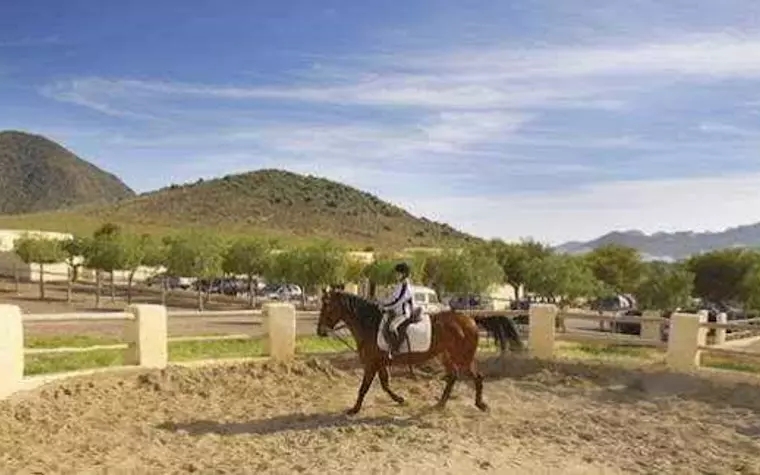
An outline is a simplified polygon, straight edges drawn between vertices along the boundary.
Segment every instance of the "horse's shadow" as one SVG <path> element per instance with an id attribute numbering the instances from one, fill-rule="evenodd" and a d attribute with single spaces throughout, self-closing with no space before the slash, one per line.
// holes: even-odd
<path id="1" fill-rule="evenodd" d="M 203 420 L 181 423 L 166 422 L 158 425 L 157 428 L 173 432 L 182 432 L 195 436 L 208 434 L 227 435 L 269 435 L 287 431 L 305 431 L 319 429 L 338 428 L 356 426 L 382 426 L 411 427 L 416 423 L 411 419 L 402 419 L 385 416 L 375 417 L 351 417 L 341 413 L 319 413 L 315 414 L 289 414 L 245 422 L 232 422 L 228 423 Z"/>

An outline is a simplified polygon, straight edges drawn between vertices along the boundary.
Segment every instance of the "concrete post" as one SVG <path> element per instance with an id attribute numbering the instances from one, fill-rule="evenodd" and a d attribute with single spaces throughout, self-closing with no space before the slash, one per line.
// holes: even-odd
<path id="1" fill-rule="evenodd" d="M 281 302 L 266 303 L 263 307 L 263 314 L 266 331 L 268 336 L 265 342 L 265 353 L 272 359 L 278 361 L 287 361 L 293 359 L 295 355 L 296 335 L 296 311 L 295 306 L 289 303 Z"/>
<path id="2" fill-rule="evenodd" d="M 557 306 L 550 304 L 531 304 L 529 311 L 529 335 L 528 340 L 530 355 L 533 357 L 543 359 L 552 359 L 555 340 L 555 324 L 558 311 Z"/>
<path id="3" fill-rule="evenodd" d="M 727 330 L 725 328 L 715 329 L 715 335 L 713 345 L 723 345 L 726 341 Z M 727 313 L 719 313 L 716 317 L 716 323 L 724 324 L 728 323 Z"/>
<path id="4" fill-rule="evenodd" d="M 353 282 L 349 282 L 345 284 L 345 291 L 349 293 L 355 294 L 359 295 L 359 285 Z"/>
<path id="5" fill-rule="evenodd" d="M 24 339 L 23 322 L 21 310 L 18 306 L 0 304 L 0 400 L 11 395 L 19 389 L 24 375 Z"/>
<path id="6" fill-rule="evenodd" d="M 640 338 L 643 340 L 652 341 L 661 341 L 661 334 L 662 320 L 645 320 L 641 322 Z M 648 311 L 643 313 L 643 318 L 660 318 L 660 312 Z"/>
<path id="7" fill-rule="evenodd" d="M 670 319 L 670 328 L 666 358 L 667 366 L 672 369 L 678 371 L 691 371 L 697 369 L 700 363 L 700 353 L 699 346 L 705 345 L 706 339 L 707 329 L 702 327 L 701 324 L 707 322 L 707 311 L 702 311 L 697 314 L 674 313 Z"/>
<path id="8" fill-rule="evenodd" d="M 125 338 L 129 346 L 125 355 L 125 364 L 132 364 L 147 368 L 162 369 L 166 367 L 168 363 L 167 311 L 165 306 L 141 304 L 128 306 L 127 312 L 132 313 L 134 320 L 127 321 Z"/>

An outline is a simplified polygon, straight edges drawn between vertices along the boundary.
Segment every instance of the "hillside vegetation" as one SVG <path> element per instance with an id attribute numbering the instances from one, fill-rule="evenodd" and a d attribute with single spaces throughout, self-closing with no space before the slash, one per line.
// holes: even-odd
<path id="1" fill-rule="evenodd" d="M 134 231 L 162 234 L 182 228 L 208 228 L 229 235 L 256 234 L 292 240 L 327 238 L 358 246 L 371 246 L 380 248 L 420 246 L 459 245 L 474 238 L 447 225 L 417 217 L 370 194 L 330 180 L 278 170 L 261 170 L 253 172 L 183 185 L 176 185 L 106 206 L 83 206 L 61 212 L 32 214 L 24 216 L 0 218 L 0 227 L 31 228 L 69 232 L 89 233 L 104 222 L 114 222 Z"/>
<path id="2" fill-rule="evenodd" d="M 0 214 L 13 214 L 54 210 L 89 203 L 112 203 L 122 199 L 134 197 L 135 193 L 118 178 L 83 160 L 62 146 L 42 136 L 13 131 L 0 132 Z"/>

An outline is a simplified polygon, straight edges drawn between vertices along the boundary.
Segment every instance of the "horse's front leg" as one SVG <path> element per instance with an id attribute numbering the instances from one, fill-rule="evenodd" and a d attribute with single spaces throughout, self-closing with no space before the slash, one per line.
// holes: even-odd
<path id="1" fill-rule="evenodd" d="M 389 372 L 387 367 L 383 366 L 378 370 L 380 382 L 383 389 L 391 398 L 395 402 L 399 404 L 404 404 L 405 401 L 403 397 L 397 394 L 391 390 L 389 383 Z"/>
<path id="2" fill-rule="evenodd" d="M 346 412 L 349 415 L 355 415 L 360 411 L 366 394 L 370 388 L 373 381 L 378 370 L 376 366 L 365 366 L 364 371 L 363 379 L 359 389 L 357 399 L 354 406 Z"/>

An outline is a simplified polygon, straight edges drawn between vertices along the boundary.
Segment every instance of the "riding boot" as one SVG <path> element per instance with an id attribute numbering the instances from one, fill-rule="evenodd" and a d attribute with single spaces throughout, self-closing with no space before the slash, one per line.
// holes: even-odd
<path id="1" fill-rule="evenodd" d="M 388 358 L 391 359 L 397 352 L 399 345 L 400 340 L 399 335 L 392 330 L 388 332 L 390 337 L 388 342 L 389 350 Z"/>

